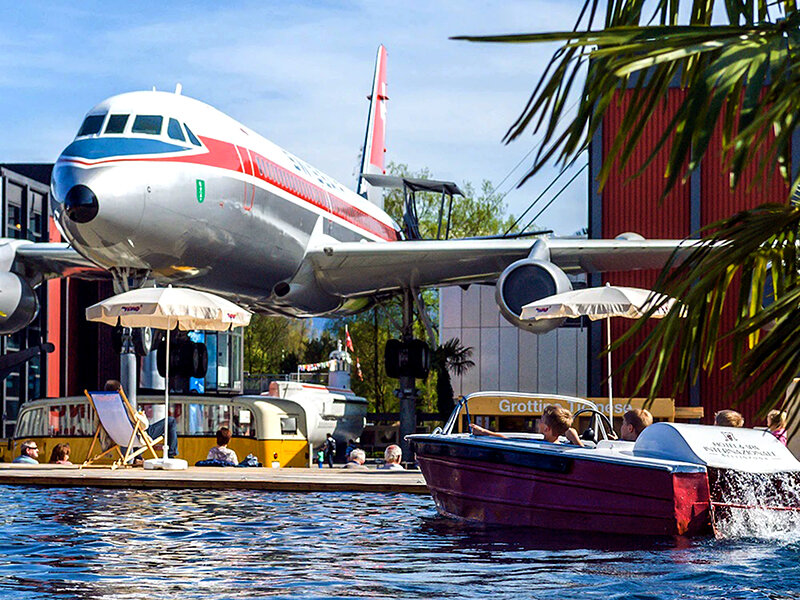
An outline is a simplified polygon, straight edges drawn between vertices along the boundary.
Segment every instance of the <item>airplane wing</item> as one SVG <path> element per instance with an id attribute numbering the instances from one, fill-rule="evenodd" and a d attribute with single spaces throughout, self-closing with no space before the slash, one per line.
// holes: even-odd
<path id="1" fill-rule="evenodd" d="M 47 279 L 72 276 L 89 279 L 107 279 L 111 274 L 77 252 L 70 244 L 61 242 L 57 243 L 37 243 L 25 240 L 6 240 L 0 243 L 0 265 L 4 271 L 11 270 L 20 274 L 30 281 L 34 286 Z"/>
<path id="2" fill-rule="evenodd" d="M 407 241 L 380 243 L 331 243 L 310 250 L 306 257 L 310 262 L 318 282 L 326 292 L 346 297 L 355 297 L 399 290 L 409 286 L 421 288 L 445 285 L 464 285 L 474 283 L 494 283 L 508 266 L 529 256 L 537 240 L 525 239 L 501 240 Z M 683 253 L 697 240 L 591 239 L 538 239 L 549 253 L 534 257 L 552 264 L 567 273 L 592 272 L 661 268 L 676 249 Z"/>

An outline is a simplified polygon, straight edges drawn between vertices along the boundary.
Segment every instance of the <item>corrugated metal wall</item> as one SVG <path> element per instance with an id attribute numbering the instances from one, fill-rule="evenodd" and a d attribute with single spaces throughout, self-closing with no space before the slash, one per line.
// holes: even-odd
<path id="1" fill-rule="evenodd" d="M 634 231 L 648 238 L 688 238 L 691 232 L 692 188 L 689 182 L 679 184 L 669 193 L 663 203 L 659 204 L 665 181 L 663 176 L 667 153 L 663 148 L 639 178 L 628 181 L 642 165 L 667 126 L 684 93 L 674 88 L 662 109 L 653 113 L 644 133 L 642 146 L 624 170 L 614 169 L 599 197 L 590 198 L 590 203 L 601 201 L 602 237 L 614 237 L 626 231 Z M 747 208 L 752 208 L 764 202 L 784 202 L 788 191 L 777 172 L 756 190 L 741 184 L 735 192 L 730 191 L 721 160 L 721 133 L 716 131 L 699 173 L 700 185 L 694 200 L 700 211 L 699 225 L 703 226 Z M 699 399 L 705 410 L 706 422 L 711 422 L 716 411 L 731 406 L 729 370 L 721 368 L 731 359 L 730 349 L 722 346 L 715 371 L 701 378 L 699 385 Z M 613 105 L 603 125 L 602 160 L 606 157 L 620 122 L 629 104 L 624 93 L 621 102 Z M 656 279 L 656 272 L 616 272 L 603 274 L 603 282 L 649 288 Z M 754 412 L 765 395 L 759 394 L 736 408 L 743 413 L 748 425 L 761 425 L 753 420 Z M 620 365 L 625 355 L 633 351 L 641 338 L 629 343 L 615 355 L 614 369 Z M 619 336 L 630 325 L 621 318 L 612 322 L 612 336 Z M 602 368 L 605 377 L 605 360 L 595 359 L 592 368 Z M 688 405 L 688 393 L 675 399 L 679 405 Z M 756 167 L 751 166 L 741 181 L 751 179 Z M 615 382 L 619 394 L 630 393 L 630 384 L 627 390 Z M 605 346 L 605 329 L 600 332 Z M 733 317 L 732 311 L 725 317 L 730 321 Z M 634 372 L 630 379 L 638 378 L 638 372 Z"/>

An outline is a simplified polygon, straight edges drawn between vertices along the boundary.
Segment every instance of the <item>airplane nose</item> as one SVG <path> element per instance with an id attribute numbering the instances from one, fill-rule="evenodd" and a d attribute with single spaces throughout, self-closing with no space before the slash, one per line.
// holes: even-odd
<path id="1" fill-rule="evenodd" d="M 88 223 L 94 219 L 98 213 L 99 206 L 97 198 L 90 188 L 81 184 L 72 187 L 65 196 L 64 203 L 65 211 L 69 219 L 77 223 Z"/>

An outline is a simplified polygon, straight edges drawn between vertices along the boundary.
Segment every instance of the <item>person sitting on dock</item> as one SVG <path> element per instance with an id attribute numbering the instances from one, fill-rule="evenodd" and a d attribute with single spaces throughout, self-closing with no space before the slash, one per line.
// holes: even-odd
<path id="1" fill-rule="evenodd" d="M 767 425 L 769 432 L 785 445 L 788 443 L 786 428 L 787 422 L 787 414 L 785 411 L 775 410 L 771 410 L 767 416 Z"/>
<path id="2" fill-rule="evenodd" d="M 544 436 L 545 441 L 553 443 L 560 443 L 559 439 L 562 435 L 567 439 L 570 444 L 581 446 L 585 445 L 580 439 L 576 430 L 572 427 L 573 419 L 572 413 L 567 409 L 559 405 L 548 405 L 543 410 L 538 425 L 539 432 Z"/>
<path id="3" fill-rule="evenodd" d="M 236 465 L 239 463 L 238 458 L 234 450 L 227 447 L 232 437 L 230 429 L 226 427 L 221 427 L 216 433 L 217 446 L 212 447 L 208 452 L 207 460 L 215 460 Z"/>
<path id="4" fill-rule="evenodd" d="M 620 431 L 622 440 L 627 441 L 635 442 L 644 429 L 653 424 L 653 415 L 646 409 L 633 408 L 624 414 L 623 419 L 623 423 Z"/>
<path id="5" fill-rule="evenodd" d="M 39 448 L 34 440 L 26 440 L 21 445 L 21 454 L 12 461 L 13 463 L 22 464 L 39 464 L 38 457 Z"/>
<path id="6" fill-rule="evenodd" d="M 173 416 L 169 416 L 168 419 L 169 452 L 168 453 L 170 458 L 175 458 L 178 454 L 178 435 L 176 422 Z M 154 423 L 150 424 L 146 427 L 146 432 L 151 438 L 156 439 L 164 434 L 164 418 Z M 104 386 L 104 391 L 111 392 L 123 392 L 121 383 L 117 380 L 107 380 Z M 139 413 L 139 417 L 146 423 L 146 418 L 143 413 Z"/>
<path id="7" fill-rule="evenodd" d="M 744 418 L 739 412 L 729 409 L 725 409 L 715 413 L 715 425 L 718 426 L 740 428 L 744 426 Z"/>
<path id="8" fill-rule="evenodd" d="M 352 450 L 348 458 L 348 462 L 346 464 L 344 468 L 346 469 L 364 471 L 368 470 L 366 466 L 364 465 L 366 458 L 364 450 L 359 448 L 355 448 L 357 449 Z"/>
<path id="9" fill-rule="evenodd" d="M 55 445 L 52 451 L 49 463 L 54 464 L 73 465 L 69 459 L 70 455 L 70 447 L 69 443 L 60 443 Z"/>
<path id="10" fill-rule="evenodd" d="M 392 444 L 385 449 L 384 455 L 385 463 L 382 465 L 378 466 L 378 469 L 385 470 L 392 470 L 394 471 L 405 470 L 401 464 L 402 452 L 399 446 Z"/>

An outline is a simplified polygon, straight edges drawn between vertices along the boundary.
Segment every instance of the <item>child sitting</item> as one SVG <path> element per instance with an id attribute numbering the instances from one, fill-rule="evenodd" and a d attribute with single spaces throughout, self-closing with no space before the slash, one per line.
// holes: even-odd
<path id="1" fill-rule="evenodd" d="M 207 460 L 217 460 L 237 465 L 239 461 L 235 451 L 227 447 L 227 446 L 231 439 L 232 435 L 230 429 L 226 427 L 221 427 L 216 434 L 217 446 L 211 448 L 208 454 Z"/>
<path id="2" fill-rule="evenodd" d="M 780 441 L 785 445 L 787 445 L 787 435 L 786 430 L 787 418 L 787 414 L 785 411 L 775 410 L 771 410 L 767 416 L 767 422 L 768 430 Z"/>
<path id="3" fill-rule="evenodd" d="M 576 430 L 572 427 L 573 417 L 571 412 L 562 406 L 556 405 L 548 405 L 544 409 L 538 424 L 539 433 L 543 435 L 545 440 L 552 443 L 558 443 L 559 437 L 563 435 L 572 444 L 579 446 L 584 446 L 578 435 Z"/>

